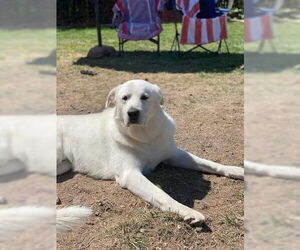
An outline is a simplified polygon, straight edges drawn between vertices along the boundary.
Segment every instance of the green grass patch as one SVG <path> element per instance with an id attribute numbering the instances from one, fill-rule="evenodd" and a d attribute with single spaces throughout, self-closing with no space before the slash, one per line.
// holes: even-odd
<path id="1" fill-rule="evenodd" d="M 148 41 L 130 41 L 125 44 L 125 55 L 120 57 L 116 55 L 100 59 L 87 59 L 86 55 L 90 48 L 97 45 L 97 38 L 95 28 L 74 29 L 59 29 L 57 34 L 58 48 L 58 63 L 71 62 L 75 65 L 104 68 L 113 70 L 137 73 L 141 72 L 148 73 L 157 73 L 161 72 L 176 73 L 198 73 L 203 75 L 203 73 L 226 73 L 235 71 L 242 73 L 239 68 L 243 63 L 243 24 L 239 23 L 229 23 L 229 34 L 228 45 L 232 54 L 225 53 L 225 47 L 223 47 L 222 53 L 218 55 L 207 53 L 200 49 L 196 50 L 190 54 L 177 56 L 177 53 L 170 53 L 171 46 L 175 33 L 174 24 L 163 24 L 164 31 L 161 34 L 161 54 L 157 56 L 156 49 L 156 45 Z M 103 29 L 103 43 L 118 48 L 118 39 L 116 30 L 105 27 Z M 216 49 L 218 44 L 214 43 L 206 46 L 210 49 Z M 182 46 L 183 50 L 188 50 L 192 46 Z"/>

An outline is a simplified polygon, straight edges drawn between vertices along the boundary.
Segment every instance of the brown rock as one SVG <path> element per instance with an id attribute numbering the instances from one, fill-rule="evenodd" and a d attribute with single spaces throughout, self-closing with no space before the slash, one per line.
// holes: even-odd
<path id="1" fill-rule="evenodd" d="M 100 46 L 96 46 L 90 49 L 87 55 L 88 58 L 101 58 L 105 56 L 108 56 L 115 53 L 115 51 L 114 47 L 110 46 L 103 45 L 102 47 Z"/>

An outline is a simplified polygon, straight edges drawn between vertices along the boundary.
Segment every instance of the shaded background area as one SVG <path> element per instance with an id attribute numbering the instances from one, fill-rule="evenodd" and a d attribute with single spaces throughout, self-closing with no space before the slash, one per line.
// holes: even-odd
<path id="1" fill-rule="evenodd" d="M 52 28 L 56 28 L 56 10 L 55 5 L 56 1 L 52 0 L 45 0 L 41 1 L 31 0 L 10 0 L 8 1 L 4 0 L 0 0 L 0 28 L 9 29 L 23 29 Z"/>
<path id="2" fill-rule="evenodd" d="M 83 0 L 79 1 L 73 0 L 72 1 L 66 0 L 58 0 L 57 3 L 57 25 L 60 27 L 91 27 L 95 26 L 95 21 L 94 0 Z M 111 24 L 112 16 L 112 8 L 116 1 L 114 0 L 99 0 L 101 7 L 101 23 L 106 24 Z M 181 21 L 181 15 L 177 11 L 173 10 L 174 11 L 164 11 L 161 16 L 163 22 Z M 241 12 L 243 8 L 243 0 L 235 0 L 234 7 L 236 12 Z M 219 4 L 223 4 L 228 2 L 228 0 L 221 0 Z"/>

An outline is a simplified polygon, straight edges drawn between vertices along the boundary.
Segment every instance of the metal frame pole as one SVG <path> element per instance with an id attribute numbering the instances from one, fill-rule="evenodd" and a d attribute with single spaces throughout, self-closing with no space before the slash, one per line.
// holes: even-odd
<path id="1" fill-rule="evenodd" d="M 95 14 L 96 21 L 95 19 L 96 23 L 97 32 L 98 42 L 98 46 L 102 47 L 102 35 L 101 30 L 100 13 L 100 0 L 95 0 L 95 12 L 96 16 Z"/>

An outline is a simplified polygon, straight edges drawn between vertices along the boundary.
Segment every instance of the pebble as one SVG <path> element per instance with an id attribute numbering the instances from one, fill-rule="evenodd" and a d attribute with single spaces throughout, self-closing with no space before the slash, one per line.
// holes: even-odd
<path id="1" fill-rule="evenodd" d="M 58 205 L 62 204 L 62 203 L 59 197 L 57 197 L 56 201 L 56 205 Z"/>
<path id="2" fill-rule="evenodd" d="M 7 204 L 7 200 L 3 197 L 0 197 L 0 204 Z"/>

